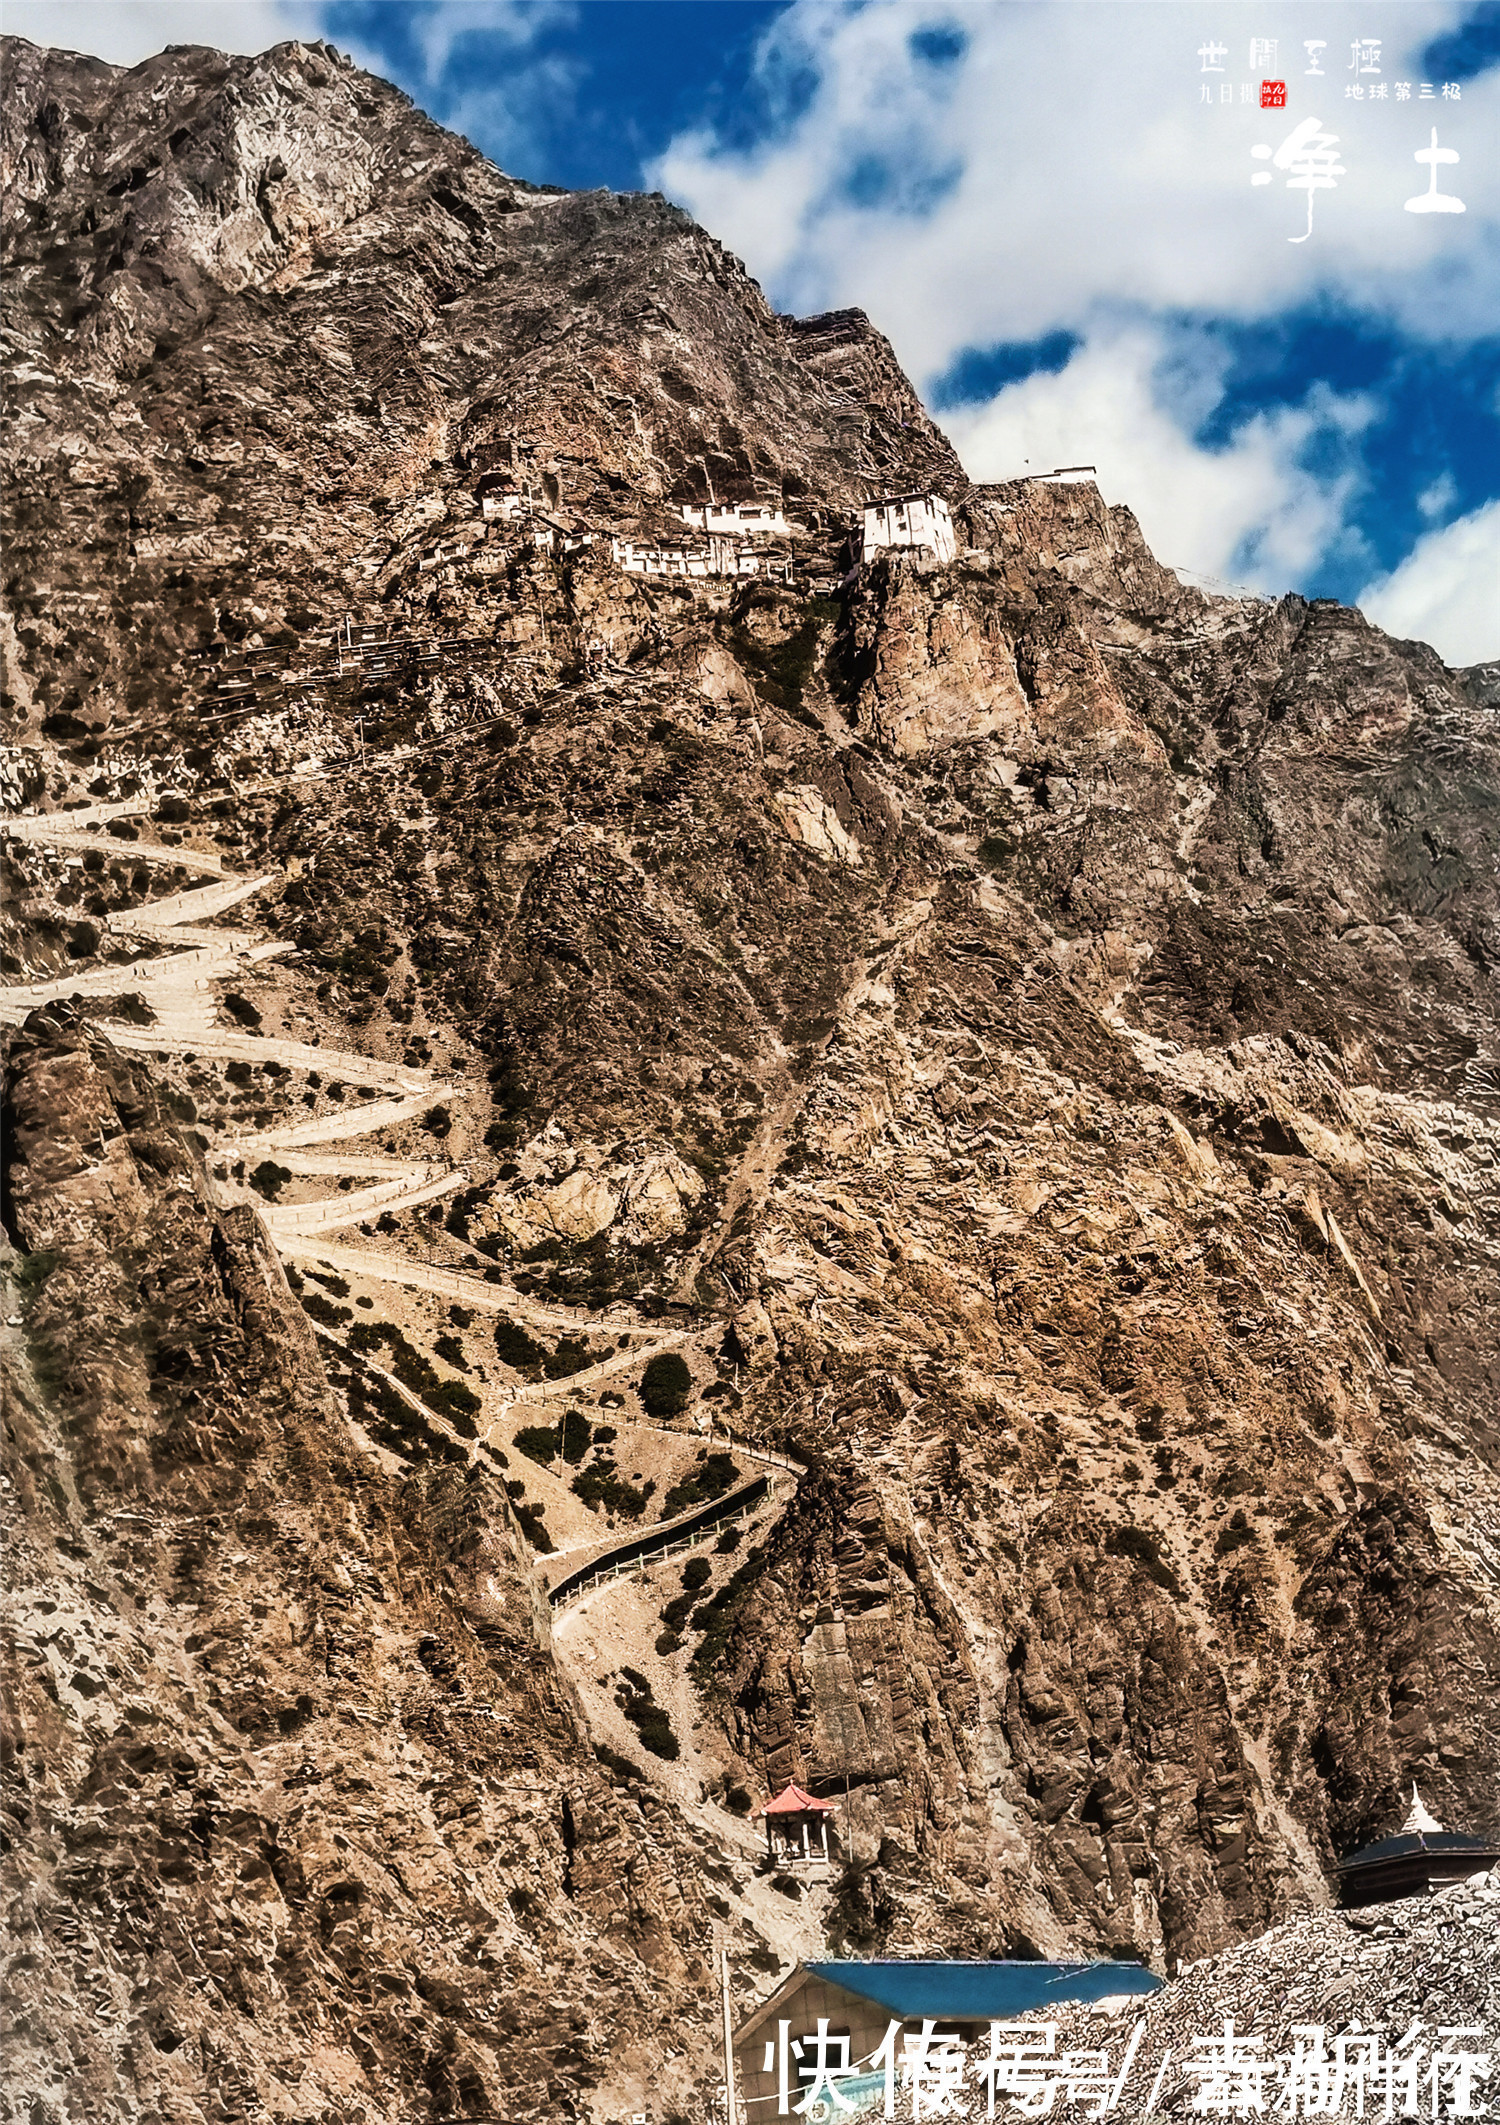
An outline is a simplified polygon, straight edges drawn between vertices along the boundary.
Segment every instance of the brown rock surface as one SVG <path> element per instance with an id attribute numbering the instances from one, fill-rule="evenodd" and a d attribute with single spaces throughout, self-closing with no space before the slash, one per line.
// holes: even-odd
<path id="1" fill-rule="evenodd" d="M 32 828 L 8 845 L 4 979 L 81 987 L 13 1036 L 11 1590 L 17 1613 L 16 1868 L 28 2089 L 48 2115 L 351 2117 L 627 2113 L 709 2084 L 709 1925 L 726 1929 L 742 1994 L 816 1947 L 1205 1956 L 1328 1899 L 1332 1855 L 1378 1832 L 1413 1775 L 1445 1821 L 1493 1828 L 1497 1601 L 1499 744 L 1491 687 L 1327 604 L 1211 599 L 1180 584 L 1090 486 L 968 487 L 877 332 L 857 315 L 779 320 L 734 260 L 661 199 L 545 193 L 505 176 L 325 47 L 283 46 L 255 61 L 180 49 L 131 71 L 13 45 L 1 142 L 13 283 L 8 804 L 114 808 L 51 847 Z M 635 1532 L 714 1494 L 708 1416 L 802 1464 L 700 1586 L 657 1563 L 551 1634 L 529 1544 Z M 797 522 L 795 584 L 627 577 L 608 542 L 666 531 L 675 500 L 772 498 Z M 379 1121 L 350 1159 L 462 1167 L 445 1197 L 367 1215 L 286 1280 L 252 1204 L 329 1195 L 362 1093 Z M 739 1796 L 791 1775 L 838 1800 L 854 1866 L 796 1898 L 758 1876 Z M 204 992 L 157 982 L 128 910 L 202 881 L 194 862 L 270 881 L 231 912 Z M 954 503 L 961 557 L 946 570 L 894 556 L 845 578 L 850 511 L 869 492 L 932 482 Z M 542 551 L 482 510 L 509 480 L 595 542 Z M 644 1363 L 675 1351 L 688 1368 L 685 1416 L 652 1404 Z M 278 1134 L 313 1119 L 328 1166 L 277 1165 Z"/>

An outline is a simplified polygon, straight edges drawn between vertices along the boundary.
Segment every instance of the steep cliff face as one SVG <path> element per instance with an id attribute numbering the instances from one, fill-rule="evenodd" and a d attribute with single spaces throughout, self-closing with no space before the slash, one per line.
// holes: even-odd
<path id="1" fill-rule="evenodd" d="M 308 2117 L 635 2109 L 676 2017 L 660 2108 L 704 2078 L 709 1913 L 745 1993 L 815 1946 L 1201 1957 L 1327 1896 L 1332 1855 L 1382 1829 L 1412 1775 L 1440 1816 L 1491 1828 L 1500 1550 L 1496 1010 L 1500 747 L 1491 686 L 1331 605 L 1208 598 L 1182 586 L 1090 485 L 970 487 L 876 331 L 856 313 L 778 320 L 734 260 L 661 199 L 544 193 L 503 175 L 327 49 L 285 45 L 255 61 L 177 50 L 128 73 L 18 46 L 5 111 L 6 228 L 21 298 L 11 455 L 11 802 L 100 808 L 95 826 L 13 822 L 5 941 L 17 1160 L 5 1207 L 21 1299 L 15 1411 L 27 1906 L 41 1944 L 31 2062 L 45 2102 L 69 2076 L 142 2114 L 208 2114 L 205 2083 Z M 624 1578 L 551 1628 L 545 1543 L 596 1550 L 716 1494 L 708 1417 L 796 1463 L 691 1579 L 677 1560 Z M 793 520 L 791 582 L 629 575 L 610 540 L 683 538 L 680 503 L 758 497 Z M 743 1799 L 790 1775 L 837 1799 L 847 1870 L 805 1892 L 755 1873 Z M 867 493 L 940 490 L 960 532 L 954 565 L 898 554 L 851 571 L 849 512 Z M 485 513 L 485 497 L 529 491 L 550 544 Z M 687 1368 L 667 1401 L 645 1381 L 652 1352 Z M 342 1228 L 315 1205 L 359 1178 Z"/>
<path id="2" fill-rule="evenodd" d="M 690 1844 L 640 1789 L 612 1786 L 589 1746 L 576 1701 L 537 1641 L 528 1568 L 493 1464 L 384 1473 L 355 1451 L 303 1314 L 250 1211 L 216 1212 L 199 1162 L 144 1072 L 77 1027 L 38 1014 L 11 1046 L 9 1218 L 18 1313 L 7 1333 L 7 1576 L 20 1653 L 10 1710 L 11 1926 L 28 1959 L 10 2090 L 63 2116 L 354 2115 L 351 2104 L 452 2116 L 500 2099 L 523 2115 L 567 2109 L 582 2084 L 640 2068 L 690 2013 L 706 1914 Z"/>

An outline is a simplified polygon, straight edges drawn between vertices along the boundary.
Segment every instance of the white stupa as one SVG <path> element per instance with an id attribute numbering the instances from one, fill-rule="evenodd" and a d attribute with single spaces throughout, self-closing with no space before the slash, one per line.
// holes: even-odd
<path id="1" fill-rule="evenodd" d="M 1417 1786 L 1414 1781 L 1412 1791 L 1412 1804 L 1398 1834 L 1420 1834 L 1442 1832 L 1443 1827 L 1429 1812 L 1421 1801 Z"/>

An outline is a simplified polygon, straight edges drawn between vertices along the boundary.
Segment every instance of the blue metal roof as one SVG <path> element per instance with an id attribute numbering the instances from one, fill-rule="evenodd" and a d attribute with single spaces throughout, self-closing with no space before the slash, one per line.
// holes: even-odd
<path id="1" fill-rule="evenodd" d="M 811 1961 L 803 1967 L 816 1975 L 877 2004 L 902 2021 L 919 2019 L 985 2021 L 1065 2002 L 1094 2000 L 1113 1995 L 1151 1993 L 1163 1982 L 1143 1965 L 1129 1962 L 985 1961 Z"/>

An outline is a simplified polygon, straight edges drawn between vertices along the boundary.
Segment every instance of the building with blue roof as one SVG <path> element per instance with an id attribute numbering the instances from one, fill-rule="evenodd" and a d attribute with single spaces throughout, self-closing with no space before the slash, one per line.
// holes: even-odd
<path id="1" fill-rule="evenodd" d="M 1039 2009 L 1153 1992 L 1162 1981 L 1140 1963 L 1114 1961 L 892 1960 L 804 1962 L 742 2022 L 734 2037 L 736 2076 L 746 2125 L 793 2113 L 817 2077 L 820 2064 L 837 2075 L 858 2075 L 882 2044 L 893 2021 L 918 2032 L 925 2020 L 970 2042 L 986 2038 L 989 2024 Z M 825 2024 L 820 2056 L 819 2023 Z"/>

